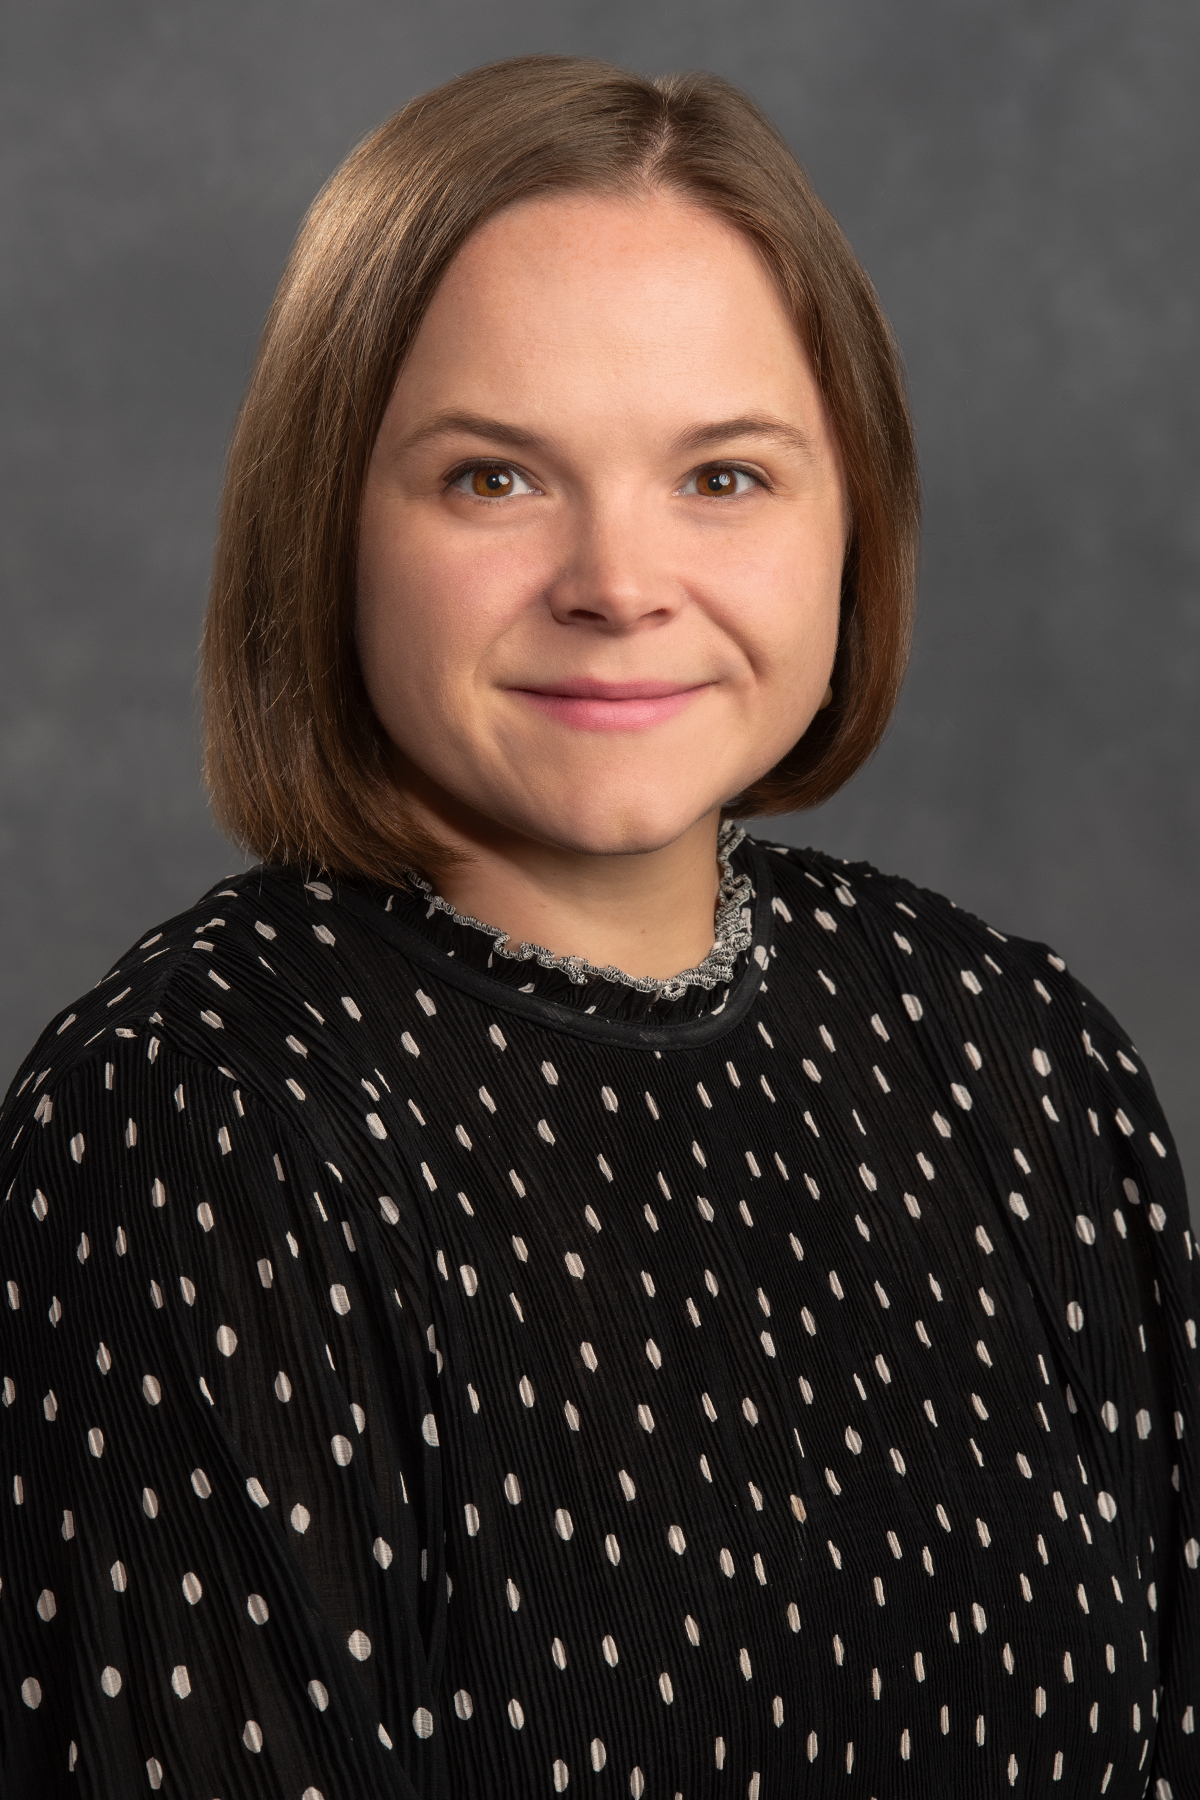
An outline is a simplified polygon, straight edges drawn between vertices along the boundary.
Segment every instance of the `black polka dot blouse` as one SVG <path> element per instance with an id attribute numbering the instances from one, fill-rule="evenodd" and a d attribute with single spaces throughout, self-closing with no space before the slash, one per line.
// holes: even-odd
<path id="1" fill-rule="evenodd" d="M 904 1796 L 1200 1797 L 1200 1431 L 1197 1274 L 1180 1167 L 1138 1052 L 1053 953 L 1004 937 L 935 896 L 862 866 L 746 840 L 730 850 L 721 961 L 658 988 L 506 946 L 417 887 L 392 893 L 260 867 L 148 936 L 44 1035 L 16 1078 L 0 1121 L 0 1792 L 9 1800 L 162 1794 L 195 1800 L 514 1800 L 565 1793 L 605 1800 L 900 1800 Z"/>

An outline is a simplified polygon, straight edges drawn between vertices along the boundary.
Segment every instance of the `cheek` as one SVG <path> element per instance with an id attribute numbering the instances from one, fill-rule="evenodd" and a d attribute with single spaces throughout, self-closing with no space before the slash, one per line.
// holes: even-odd
<path id="1" fill-rule="evenodd" d="M 732 757 L 731 788 L 744 788 L 776 764 L 805 734 L 817 713 L 830 678 L 838 644 L 843 540 L 836 531 L 791 536 L 772 547 L 771 553 L 746 559 L 729 608 L 723 608 L 725 629 L 738 643 L 747 675 L 731 722 L 739 747 Z"/>
<path id="2" fill-rule="evenodd" d="M 840 534 L 832 533 L 775 544 L 768 552 L 748 556 L 734 572 L 726 590 L 730 603 L 722 607 L 725 627 L 738 640 L 762 690 L 779 704 L 787 704 L 789 695 L 803 706 L 809 686 L 816 681 L 818 699 L 823 692 L 837 646 L 843 559 Z"/>
<path id="3" fill-rule="evenodd" d="M 378 688 L 422 684 L 418 676 L 464 648 L 473 613 L 465 603 L 469 573 L 437 537 L 420 529 L 420 521 L 396 516 L 392 509 L 380 509 L 376 516 L 365 506 L 357 574 L 356 639 L 369 691 L 379 705 Z"/>
<path id="4" fill-rule="evenodd" d="M 494 645 L 510 629 L 522 610 L 523 596 L 538 577 L 515 552 L 484 541 L 484 534 L 447 531 L 443 521 L 423 518 L 421 509 L 372 508 L 364 505 L 358 568 L 355 625 L 356 643 L 368 694 L 388 733 L 407 750 L 419 739 L 442 735 L 465 717 L 472 686 Z"/>
<path id="5" fill-rule="evenodd" d="M 438 604 L 441 588 L 437 564 L 389 508 L 371 505 L 369 499 L 363 509 L 356 583 L 355 640 L 367 692 L 378 715 L 393 739 L 427 690 L 431 658 L 439 660 L 439 621 L 447 622 L 445 608 Z"/>

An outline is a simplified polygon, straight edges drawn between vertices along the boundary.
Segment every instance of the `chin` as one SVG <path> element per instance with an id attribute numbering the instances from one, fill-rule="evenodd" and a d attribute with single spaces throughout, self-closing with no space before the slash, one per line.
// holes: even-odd
<path id="1" fill-rule="evenodd" d="M 582 800 L 577 796 L 558 804 L 549 803 L 521 822 L 523 829 L 540 842 L 579 854 L 601 856 L 640 855 L 660 851 L 673 843 L 722 804 L 721 798 L 707 795 L 615 797 L 607 800 L 594 794 Z"/>

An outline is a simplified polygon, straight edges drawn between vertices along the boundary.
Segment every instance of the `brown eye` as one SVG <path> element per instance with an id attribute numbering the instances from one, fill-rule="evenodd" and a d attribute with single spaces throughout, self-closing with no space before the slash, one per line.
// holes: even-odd
<path id="1" fill-rule="evenodd" d="M 475 468 L 470 475 L 471 490 L 478 496 L 488 498 L 503 498 L 511 494 L 514 488 L 513 472 L 502 464 Z"/>
<path id="2" fill-rule="evenodd" d="M 517 496 L 530 496 L 538 491 L 515 465 L 500 463 L 480 463 L 462 470 L 450 479 L 449 486 L 458 492 L 489 500 L 502 500 Z"/>
<path id="3" fill-rule="evenodd" d="M 722 497 L 737 492 L 737 477 L 734 471 L 727 469 L 714 469 L 702 473 L 698 478 L 698 488 L 701 493 L 713 497 Z"/>
<path id="4" fill-rule="evenodd" d="M 757 478 L 744 469 L 726 466 L 717 466 L 703 469 L 690 476 L 681 491 L 701 497 L 718 499 L 742 496 L 763 485 Z"/>

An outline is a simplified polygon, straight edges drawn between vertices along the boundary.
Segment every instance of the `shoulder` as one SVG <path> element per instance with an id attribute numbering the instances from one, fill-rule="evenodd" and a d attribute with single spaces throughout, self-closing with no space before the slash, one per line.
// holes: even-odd
<path id="1" fill-rule="evenodd" d="M 1076 1159 L 1089 1160 L 1101 1142 L 1121 1145 L 1124 1152 L 1144 1143 L 1156 1172 L 1178 1171 L 1178 1159 L 1142 1058 L 1117 1020 L 1073 975 L 1062 955 L 1044 943 L 1007 934 L 942 895 L 861 862 L 843 862 L 818 851 L 766 844 L 780 925 L 807 927 L 809 948 L 819 943 L 825 969 L 872 1010 L 876 999 L 883 1017 L 922 1042 L 921 1054 L 947 1067 L 964 1057 L 975 1075 L 983 1064 L 1004 1071 L 1002 1099 L 1007 1110 L 1031 1104 L 1039 1127 L 1066 1125 Z M 952 1089 L 960 1104 L 967 1075 L 960 1075 Z"/>
<path id="2" fill-rule="evenodd" d="M 62 1086 L 135 1060 L 154 1062 L 165 1048 L 211 1075 L 240 1081 L 251 1090 L 262 1070 L 286 1059 L 286 1045 L 301 1018 L 315 1031 L 322 1014 L 312 997 L 320 990 L 349 1020 L 356 1010 L 352 999 L 341 1005 L 341 991 L 347 987 L 345 943 L 338 955 L 339 932 L 328 927 L 330 887 L 285 867 L 259 866 L 212 888 L 188 909 L 144 932 L 95 986 L 52 1018 L 16 1072 L 0 1113 L 0 1140 L 8 1150 L 29 1118 L 44 1120 Z"/>
<path id="3" fill-rule="evenodd" d="M 421 1237 L 420 1209 L 406 1212 L 408 1198 L 424 1186 L 397 1108 L 384 1126 L 386 1076 L 389 1009 L 376 982 L 382 940 L 337 901 L 331 885 L 286 869 L 260 867 L 207 892 L 196 905 L 143 935 L 96 987 L 52 1021 L 17 1074 L 0 1113 L 0 1251 L 11 1266 L 35 1267 L 61 1285 L 88 1258 L 90 1241 L 113 1244 L 125 1270 L 156 1246 L 159 1264 L 142 1269 L 158 1294 L 163 1260 L 224 1244 L 252 1270 L 271 1265 L 266 1243 L 295 1245 L 334 1216 L 320 1190 L 395 1225 L 406 1215 L 402 1260 Z"/>
<path id="4" fill-rule="evenodd" d="M 1047 944 L 1008 935 L 941 894 L 861 862 L 842 861 L 817 850 L 762 844 L 770 852 L 776 897 L 789 909 L 808 914 L 832 940 L 844 932 L 860 950 L 865 937 L 880 958 L 900 974 L 943 976 L 972 997 L 981 995 L 989 982 L 1016 976 L 1031 998 L 1049 1006 L 1059 999 L 1077 1010 L 1083 1002 L 1063 959 Z"/>

